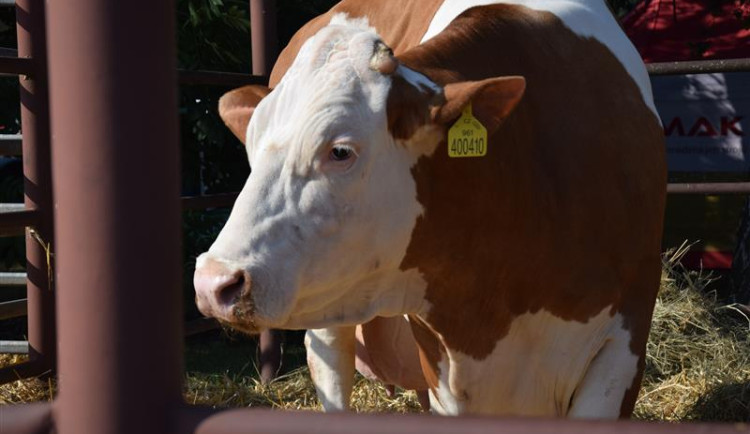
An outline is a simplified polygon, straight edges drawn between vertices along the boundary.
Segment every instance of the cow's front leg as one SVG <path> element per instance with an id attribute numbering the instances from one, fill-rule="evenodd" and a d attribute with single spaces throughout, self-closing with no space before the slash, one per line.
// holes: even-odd
<path id="1" fill-rule="evenodd" d="M 355 363 L 355 327 L 334 327 L 336 328 L 316 329 L 308 330 L 305 337 L 305 344 L 307 351 L 307 362 L 318 397 L 325 411 L 337 411 L 348 410 L 354 381 Z"/>

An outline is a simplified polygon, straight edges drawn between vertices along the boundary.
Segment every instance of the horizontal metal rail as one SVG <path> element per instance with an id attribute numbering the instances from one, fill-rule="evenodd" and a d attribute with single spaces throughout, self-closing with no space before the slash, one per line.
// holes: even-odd
<path id="1" fill-rule="evenodd" d="M 184 410 L 186 414 L 181 419 L 182 425 L 175 431 L 199 434 L 238 434 L 250 431 L 271 434 L 310 434 L 314 433 L 347 434 L 354 432 L 361 434 L 392 433 L 470 434 L 491 433 L 558 434 L 723 434 L 747 433 L 748 425 L 741 423 L 733 424 L 679 423 L 667 424 L 633 421 L 564 420 L 539 418 L 453 417 L 443 417 L 413 414 L 376 414 L 293 412 L 264 409 L 238 409 L 222 411 L 211 414 L 211 410 L 189 407 Z"/>
<path id="2" fill-rule="evenodd" d="M 0 0 L 0 7 L 14 7 L 15 5 L 15 0 Z"/>
<path id="3" fill-rule="evenodd" d="M 210 208 L 231 207 L 240 193 L 223 193 L 219 194 L 198 196 L 190 196 L 182 197 L 182 210 L 200 210 Z"/>
<path id="4" fill-rule="evenodd" d="M 717 183 L 670 183 L 667 187 L 667 192 L 671 194 L 702 194 L 706 195 L 729 194 L 750 194 L 750 182 L 721 182 Z"/>
<path id="5" fill-rule="evenodd" d="M 48 402 L 17 405 L 0 405 L 0 421 L 2 421 L 2 430 L 3 434 L 35 434 L 56 432 L 53 421 L 52 414 L 52 403 Z"/>
<path id="6" fill-rule="evenodd" d="M 12 48 L 0 47 L 0 56 L 11 57 L 18 57 L 18 52 L 17 50 Z"/>
<path id="7" fill-rule="evenodd" d="M 25 205 L 22 203 L 0 203 L 0 214 L 2 213 L 6 213 L 17 212 L 26 210 Z"/>
<path id="8" fill-rule="evenodd" d="M 28 341 L 0 340 L 0 354 L 27 354 L 29 351 L 29 345 Z"/>
<path id="9" fill-rule="evenodd" d="M 25 286 L 27 282 L 27 274 L 24 272 L 0 272 L 0 286 Z"/>
<path id="10" fill-rule="evenodd" d="M 34 64 L 32 60 L 28 58 L 22 58 L 6 56 L 0 56 L 0 73 L 4 74 L 23 75 L 33 75 L 34 69 Z"/>
<path id="11" fill-rule="evenodd" d="M 653 76 L 666 75 L 696 74 L 707 73 L 744 72 L 750 71 L 750 59 L 724 59 L 722 60 L 688 61 L 653 63 L 647 64 L 646 68 L 649 74 Z"/>
<path id="12" fill-rule="evenodd" d="M 248 74 L 201 70 L 178 70 L 178 79 L 180 84 L 197 85 L 212 85 L 235 86 L 241 86 L 253 84 L 257 84 L 268 85 L 268 77 Z"/>
<path id="13" fill-rule="evenodd" d="M 15 318 L 23 316 L 27 314 L 27 300 L 25 297 L 24 299 L 9 301 L 0 303 L 0 320 Z"/>
<path id="14" fill-rule="evenodd" d="M 36 210 L 28 209 L 24 210 L 7 212 L 0 211 L 0 236 L 10 236 L 23 235 L 25 231 L 25 227 L 37 225 L 39 214 Z"/>
<path id="15" fill-rule="evenodd" d="M 6 135 L 0 135 L 0 156 L 18 156 L 22 155 L 22 134 L 8 134 Z"/>
<path id="16" fill-rule="evenodd" d="M 219 322 L 212 318 L 200 318 L 198 319 L 192 320 L 185 323 L 184 328 L 184 334 L 186 337 L 201 333 L 208 331 L 215 330 L 221 328 L 221 326 Z"/>

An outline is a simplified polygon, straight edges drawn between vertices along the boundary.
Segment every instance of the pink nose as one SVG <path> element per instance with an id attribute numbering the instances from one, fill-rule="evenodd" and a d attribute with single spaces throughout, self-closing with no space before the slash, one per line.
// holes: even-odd
<path id="1" fill-rule="evenodd" d="M 231 322 L 233 318 L 233 308 L 242 296 L 249 294 L 251 281 L 247 272 L 240 269 L 232 269 L 210 258 L 206 258 L 194 272 L 194 285 L 196 293 L 196 304 L 203 315 Z"/>

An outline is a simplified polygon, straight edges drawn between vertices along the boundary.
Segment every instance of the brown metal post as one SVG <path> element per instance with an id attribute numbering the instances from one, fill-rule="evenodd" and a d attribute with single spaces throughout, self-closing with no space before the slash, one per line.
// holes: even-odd
<path id="1" fill-rule="evenodd" d="M 266 76 L 270 74 L 277 56 L 277 26 L 275 0 L 250 0 L 251 36 L 252 60 L 252 71 L 254 75 L 261 75 Z"/>
<path id="2" fill-rule="evenodd" d="M 16 14 L 19 57 L 30 58 L 33 65 L 32 76 L 20 76 L 21 121 L 23 139 L 22 144 L 25 199 L 25 207 L 35 209 L 38 217 L 36 224 L 26 230 L 28 321 L 29 358 L 39 368 L 39 372 L 54 370 L 56 363 L 55 301 L 53 279 L 53 203 L 51 179 L 49 115 L 47 80 L 45 16 L 45 0 L 16 0 Z"/>
<path id="3" fill-rule="evenodd" d="M 281 357 L 282 355 L 281 346 L 283 338 L 281 330 L 267 330 L 261 333 L 259 340 L 259 353 L 260 379 L 263 384 L 267 384 L 277 377 L 281 365 Z"/>
<path id="4" fill-rule="evenodd" d="M 175 433 L 177 413 L 181 403 L 182 357 L 179 153 L 177 137 L 177 111 L 174 1 L 130 0 L 125 1 L 71 0 L 47 2 L 54 194 L 56 202 L 55 219 L 59 333 L 59 394 L 54 411 L 58 432 L 64 434 Z"/>
<path id="5" fill-rule="evenodd" d="M 269 76 L 277 56 L 277 40 L 275 0 L 250 0 L 251 36 L 252 62 L 252 71 L 254 75 Z M 268 330 L 260 334 L 259 354 L 260 376 L 263 383 L 267 383 L 274 379 L 279 370 L 281 362 L 281 345 L 282 337 L 280 331 Z"/>

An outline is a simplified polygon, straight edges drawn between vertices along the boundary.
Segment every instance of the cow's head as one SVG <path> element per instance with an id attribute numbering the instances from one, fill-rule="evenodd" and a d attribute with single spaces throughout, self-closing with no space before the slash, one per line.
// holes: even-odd
<path id="1" fill-rule="evenodd" d="M 523 78 L 511 77 L 450 84 L 443 89 L 424 75 L 401 65 L 366 22 L 338 17 L 305 43 L 279 85 L 271 92 L 261 87 L 242 88 L 225 95 L 219 105 L 223 120 L 245 142 L 252 171 L 225 226 L 211 248 L 198 258 L 194 280 L 198 309 L 239 329 L 251 332 L 266 328 L 314 328 L 364 322 L 379 314 L 398 314 L 413 308 L 413 300 L 420 298 L 418 276 L 405 278 L 400 266 L 417 219 L 424 209 L 416 198 L 416 186 L 411 169 L 420 157 L 431 155 L 465 105 L 472 101 L 475 112 L 491 133 L 518 103 L 525 86 Z"/>

